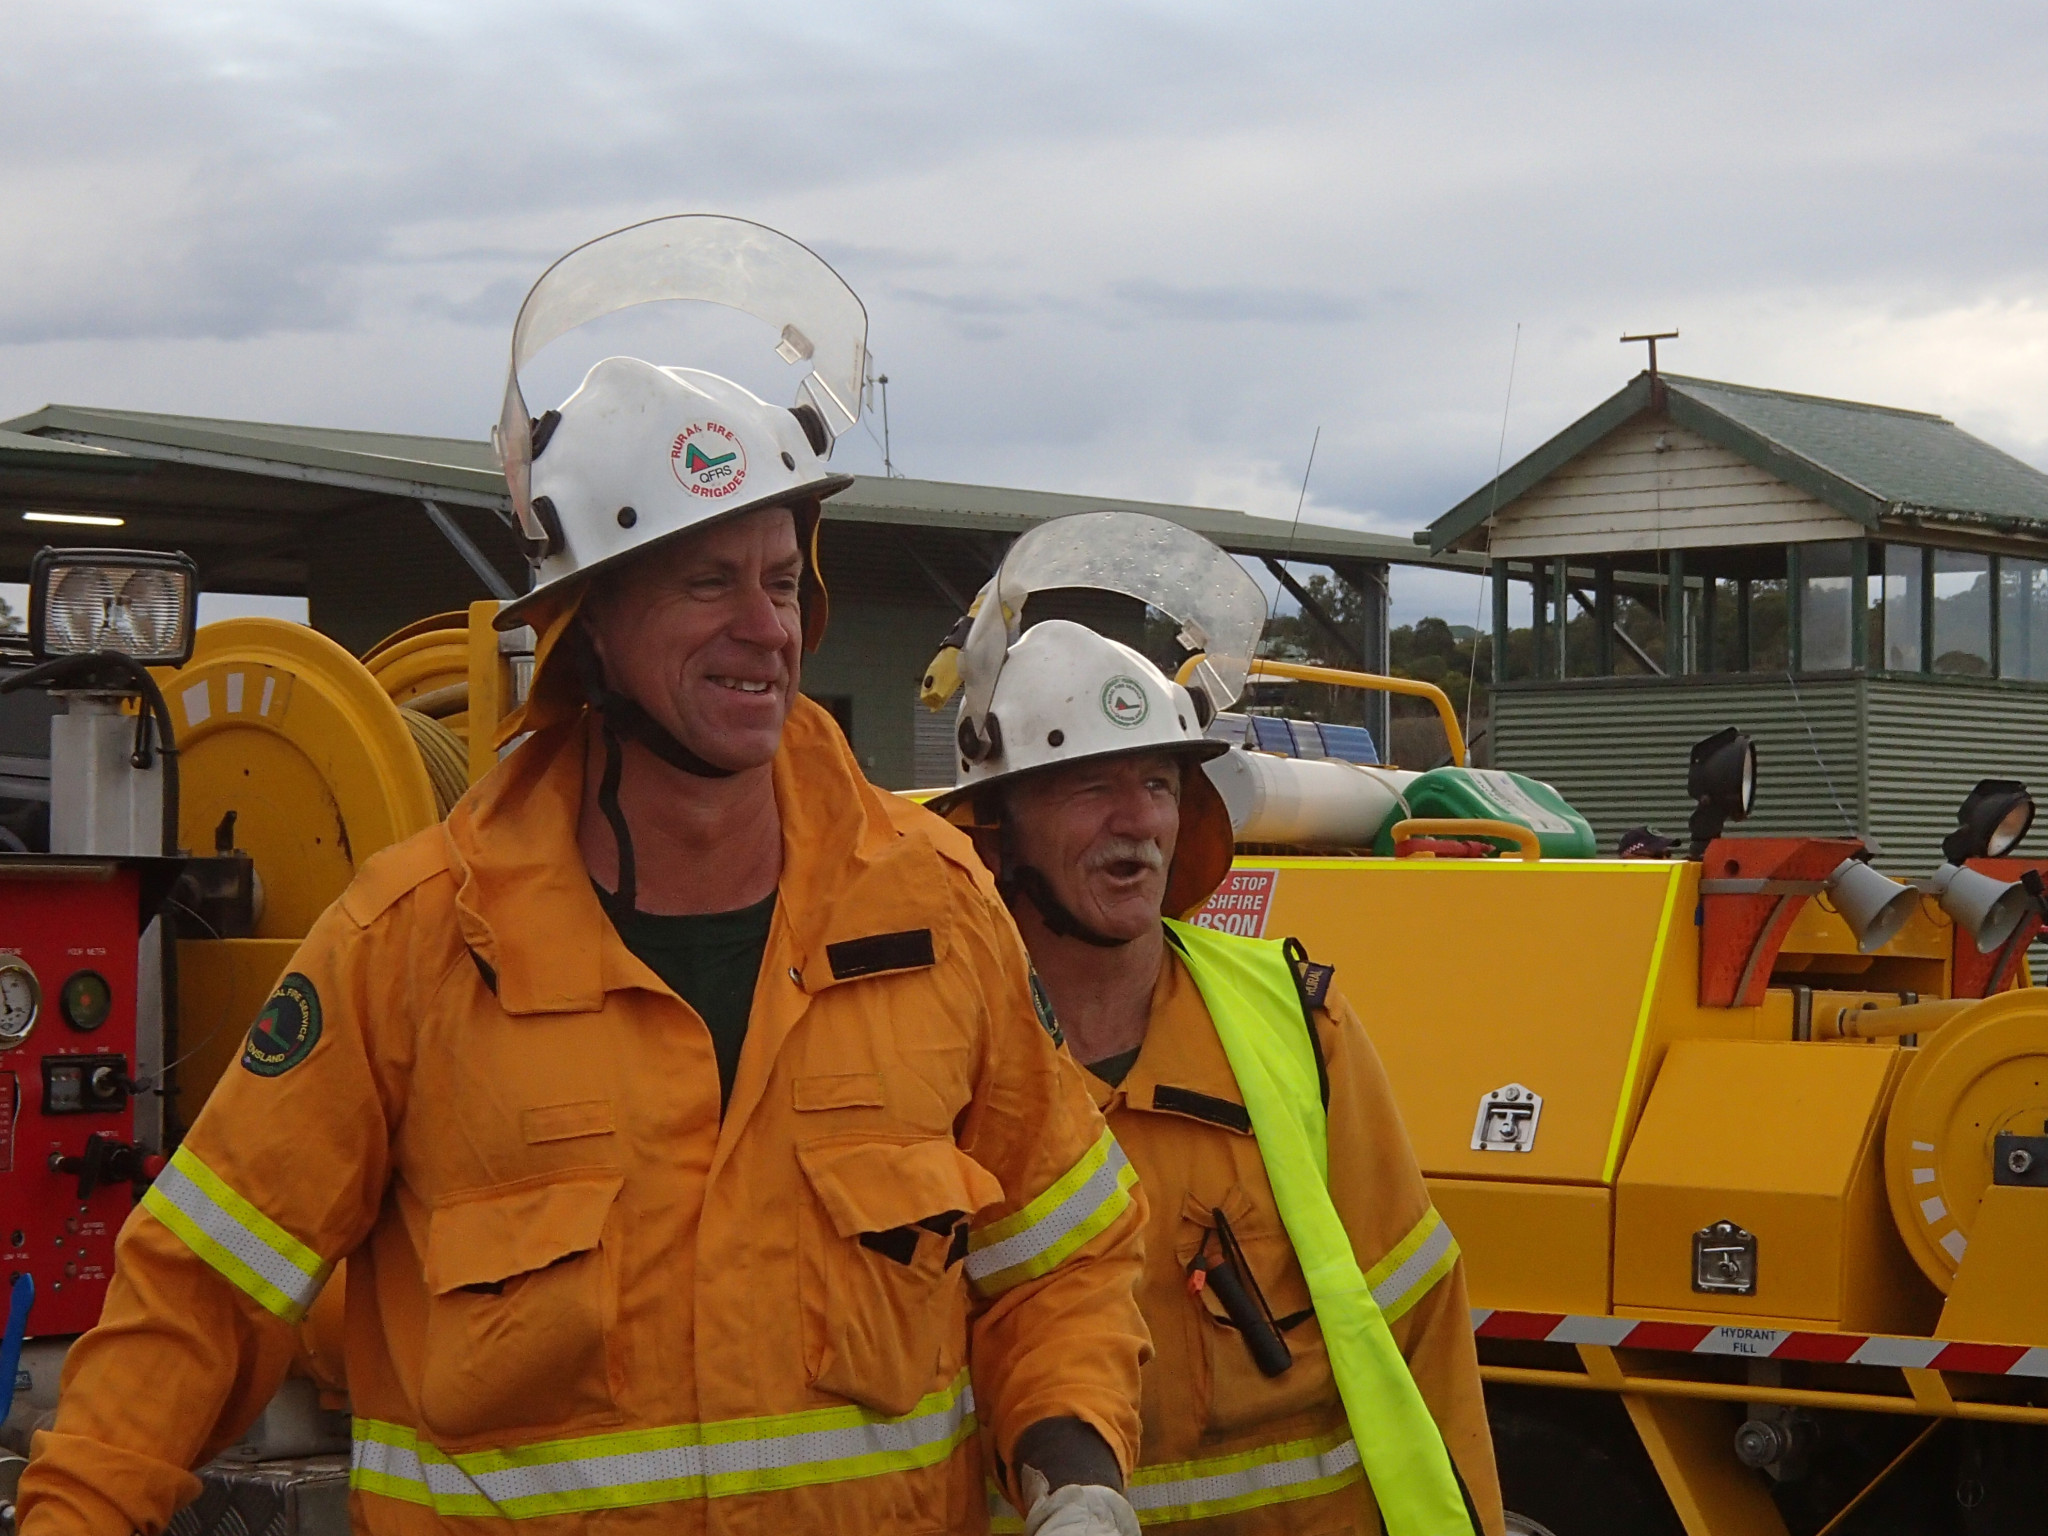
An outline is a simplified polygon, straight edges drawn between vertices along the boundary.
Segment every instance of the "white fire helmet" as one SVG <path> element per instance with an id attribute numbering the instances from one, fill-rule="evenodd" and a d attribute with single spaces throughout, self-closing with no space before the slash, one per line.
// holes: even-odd
<path id="1" fill-rule="evenodd" d="M 808 557 L 820 502 L 852 482 L 826 468 L 834 439 L 857 421 L 866 366 L 866 316 L 858 298 L 821 258 L 788 237 L 746 220 L 681 214 L 631 226 L 574 249 L 550 267 L 529 292 L 515 326 L 503 416 L 493 435 L 536 585 L 499 612 L 500 628 L 525 623 L 583 579 L 678 533 L 763 507 L 786 506 L 795 514 Z M 775 327 L 775 352 L 787 364 L 810 362 L 791 407 L 772 406 L 738 384 L 706 372 L 615 356 L 597 363 L 563 405 L 530 420 L 518 370 L 545 345 L 573 328 L 634 305 L 661 300 L 697 300 L 739 309 Z"/>
<path id="2" fill-rule="evenodd" d="M 1205 739 L 1194 699 L 1186 688 L 1168 678 L 1141 653 L 1072 620 L 1049 619 L 1033 626 L 1008 652 L 992 712 L 998 747 L 977 760 L 957 756 L 956 789 L 943 800 L 947 806 L 983 787 L 1039 769 L 1094 758 L 1161 751 L 1201 762 L 1226 750 L 1225 743 Z"/>
<path id="3" fill-rule="evenodd" d="M 985 593 L 958 659 L 964 694 L 956 730 L 956 788 L 928 803 L 932 810 L 963 826 L 993 828 L 1002 816 L 1000 796 L 988 792 L 1021 776 L 1089 759 L 1163 752 L 1183 759 L 1181 831 L 1163 910 L 1175 916 L 1197 908 L 1227 873 L 1233 848 L 1228 813 L 1206 774 L 1191 770 L 1228 748 L 1204 736 L 1208 721 L 1240 695 L 1266 614 L 1264 594 L 1236 562 L 1196 533 L 1142 514 L 1102 512 L 1054 520 L 1019 538 Z M 1070 620 L 1048 619 L 1022 629 L 1023 610 L 1032 592 L 1089 587 L 1133 597 L 1175 621 L 1181 646 L 1192 653 L 1189 688 L 1169 678 L 1142 653 Z"/>

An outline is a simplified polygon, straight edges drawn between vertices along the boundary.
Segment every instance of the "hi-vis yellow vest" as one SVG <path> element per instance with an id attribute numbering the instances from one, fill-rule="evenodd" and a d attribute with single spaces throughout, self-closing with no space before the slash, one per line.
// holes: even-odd
<path id="1" fill-rule="evenodd" d="M 1364 1277 L 1328 1189 L 1327 1128 L 1316 1063 L 1294 978 L 1281 943 L 1230 936 L 1169 919 L 1167 927 L 1207 1007 L 1246 1105 L 1283 1225 L 1303 1270 L 1347 1419 L 1389 1536 L 1467 1536 L 1476 1530 L 1447 1448 Z"/>

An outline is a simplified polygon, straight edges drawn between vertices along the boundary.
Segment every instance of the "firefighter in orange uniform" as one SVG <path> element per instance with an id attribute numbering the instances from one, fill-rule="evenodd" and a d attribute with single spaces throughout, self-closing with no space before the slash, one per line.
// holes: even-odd
<path id="1" fill-rule="evenodd" d="M 307 937 L 226 1078 L 124 1232 L 104 1320 L 70 1355 L 56 1428 L 40 1437 L 19 1498 L 26 1534 L 156 1532 L 199 1487 L 190 1470 L 243 1432 L 285 1374 L 298 1320 L 344 1257 L 354 1522 L 368 1531 L 709 1532 L 965 1531 L 985 1521 L 980 1438 L 1047 1536 L 1137 1530 L 1116 1490 L 1135 1453 L 1143 1327 L 1133 1299 L 1143 1215 L 1131 1172 L 1078 1076 L 1033 1017 L 1024 951 L 968 841 L 921 810 L 868 785 L 829 715 L 797 694 L 799 661 L 825 620 L 813 538 L 822 499 L 848 484 L 821 461 L 856 396 L 865 315 L 818 258 L 758 225 L 687 217 L 634 228 L 565 257 L 522 310 L 502 453 L 539 584 L 502 617 L 541 633 L 524 743 L 437 827 L 374 858 Z M 562 408 L 529 425 L 516 386 L 522 351 L 601 313 L 611 257 L 645 298 L 719 298 L 807 338 L 823 358 L 793 411 L 701 372 L 606 359 Z M 650 293 L 648 272 L 685 279 Z"/>
<path id="2" fill-rule="evenodd" d="M 1381 1067 L 1355 1013 L 1299 950 L 1170 921 L 1199 906 L 1227 874 L 1233 853 L 1227 812 L 1200 765 L 1226 747 L 1203 737 L 1210 701 L 1235 699 L 1264 614 L 1263 598 L 1235 564 L 1195 535 L 1153 519 L 1105 512 L 1045 524 L 1014 546 L 952 662 L 966 688 L 960 735 L 969 750 L 957 790 L 931 804 L 973 832 L 1020 924 L 1046 1005 L 1147 1191 L 1149 1210 L 1142 1302 L 1157 1353 L 1144 1371 L 1142 1457 L 1126 1492 L 1146 1527 L 1178 1532 L 1500 1532 L 1503 1520 L 1457 1246 L 1433 1209 Z M 1186 624 L 1182 644 L 1208 652 L 1183 688 L 1134 650 L 1061 618 L 1020 624 L 1033 591 L 1087 584 L 1119 590 Z"/>

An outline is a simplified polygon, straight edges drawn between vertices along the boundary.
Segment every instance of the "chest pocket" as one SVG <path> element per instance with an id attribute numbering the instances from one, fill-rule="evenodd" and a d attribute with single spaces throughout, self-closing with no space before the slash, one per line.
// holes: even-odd
<path id="1" fill-rule="evenodd" d="M 1205 1287 L 1190 1300 L 1200 1341 L 1197 1390 L 1206 1434 L 1232 1434 L 1339 1401 L 1302 1270 L 1275 1210 L 1254 1205 L 1238 1186 L 1211 1201 L 1188 1195 L 1177 1234 L 1176 1256 L 1184 1272 L 1200 1255 L 1206 1263 L 1222 1256 L 1213 1210 L 1221 1207 L 1293 1359 L 1282 1373 L 1269 1377 L 1261 1371 L 1213 1285 Z"/>
<path id="2" fill-rule="evenodd" d="M 429 1293 L 419 1403 L 425 1427 L 445 1444 L 520 1431 L 615 1421 L 610 1341 L 617 1324 L 617 1265 L 606 1230 L 624 1179 L 616 1173 L 588 1170 L 459 1195 L 433 1208 L 425 1265 Z"/>
<path id="3" fill-rule="evenodd" d="M 965 1362 L 967 1293 L 964 1271 L 967 1223 L 976 1211 L 1003 1198 L 1000 1182 L 948 1139 L 889 1140 L 862 1133 L 815 1138 L 796 1149 L 812 1195 L 800 1214 L 801 1287 L 806 1371 L 815 1388 L 893 1416 L 909 1412 L 923 1395 L 949 1382 Z"/>

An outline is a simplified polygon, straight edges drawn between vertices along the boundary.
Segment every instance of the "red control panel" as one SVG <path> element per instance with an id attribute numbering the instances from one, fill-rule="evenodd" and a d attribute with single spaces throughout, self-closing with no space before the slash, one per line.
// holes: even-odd
<path id="1" fill-rule="evenodd" d="M 73 861 L 69 868 L 10 868 L 0 856 L 0 1286 L 26 1271 L 35 1277 L 35 1297 L 27 1328 L 29 1337 L 79 1333 L 97 1322 L 114 1262 L 114 1239 L 132 1207 L 144 1162 L 134 1146 L 135 1120 L 131 1085 L 137 1070 L 138 874 L 111 861 Z"/>

